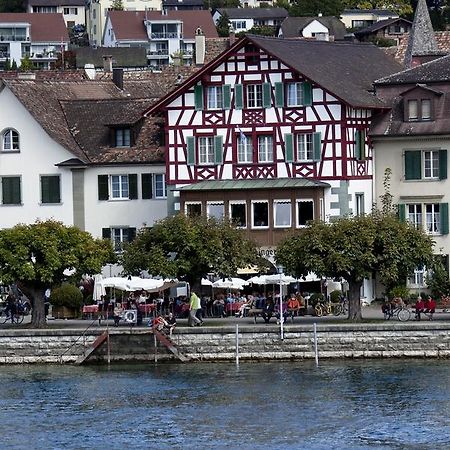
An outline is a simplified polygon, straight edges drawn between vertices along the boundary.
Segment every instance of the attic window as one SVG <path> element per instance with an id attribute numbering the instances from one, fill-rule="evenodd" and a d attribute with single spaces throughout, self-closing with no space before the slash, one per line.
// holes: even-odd
<path id="1" fill-rule="evenodd" d="M 407 107 L 406 116 L 409 121 L 428 121 L 432 120 L 432 107 L 430 99 L 412 99 L 407 101 Z"/>
<path id="2" fill-rule="evenodd" d="M 245 63 L 251 65 L 258 64 L 258 63 L 260 59 L 259 47 L 258 49 L 255 45 L 249 44 L 247 45 L 246 45 L 244 49 L 245 55 Z"/>
<path id="3" fill-rule="evenodd" d="M 115 130 L 115 147 L 130 147 L 131 145 L 131 132 L 130 128 L 119 128 Z"/>

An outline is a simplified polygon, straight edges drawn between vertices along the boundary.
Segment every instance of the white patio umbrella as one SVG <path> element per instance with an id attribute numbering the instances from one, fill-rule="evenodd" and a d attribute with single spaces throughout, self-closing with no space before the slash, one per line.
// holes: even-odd
<path id="1" fill-rule="evenodd" d="M 163 287 L 164 283 L 164 279 L 157 279 L 147 278 L 145 279 L 137 277 L 131 277 L 131 280 L 126 279 L 126 291 L 132 291 L 143 290 L 151 292 L 152 291 L 158 291 Z"/>
<path id="2" fill-rule="evenodd" d="M 106 295 L 106 291 L 105 287 L 102 282 L 103 278 L 101 274 L 98 274 L 94 276 L 93 301 L 98 301 L 100 300 L 102 296 Z"/>
<path id="3" fill-rule="evenodd" d="M 211 281 L 205 278 L 202 278 L 201 281 L 201 285 L 204 286 L 211 286 L 214 284 Z"/>
<path id="4" fill-rule="evenodd" d="M 115 288 L 121 290 L 127 290 L 127 283 L 128 279 L 127 278 L 117 277 L 107 277 L 109 278 L 105 278 L 102 280 L 102 284 L 106 289 L 106 287 L 110 287 Z"/>
<path id="5" fill-rule="evenodd" d="M 245 285 L 249 285 L 247 281 L 240 278 L 226 278 L 225 280 L 221 279 L 218 280 L 213 283 L 212 286 L 214 288 L 237 289 L 240 290 L 241 288 L 242 290 Z"/>
<path id="6" fill-rule="evenodd" d="M 249 283 L 261 285 L 277 284 L 281 284 L 286 285 L 297 282 L 295 278 L 281 273 L 281 280 L 280 278 L 280 274 L 274 274 L 272 275 L 265 275 L 253 277 L 248 280 Z"/>

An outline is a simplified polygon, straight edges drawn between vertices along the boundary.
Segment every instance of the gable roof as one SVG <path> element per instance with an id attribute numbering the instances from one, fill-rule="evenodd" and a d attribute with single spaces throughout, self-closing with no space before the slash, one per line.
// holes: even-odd
<path id="1" fill-rule="evenodd" d="M 228 18 L 231 19 L 275 19 L 284 18 L 288 16 L 288 11 L 284 8 L 220 8 L 216 10 L 222 15 L 227 14 Z"/>
<path id="2" fill-rule="evenodd" d="M 145 20 L 154 21 L 158 21 L 179 20 L 183 22 L 183 37 L 189 39 L 194 39 L 196 30 L 200 27 L 206 37 L 218 37 L 217 31 L 210 12 L 206 10 L 169 10 L 166 15 L 162 15 L 161 11 L 110 11 L 108 14 L 117 40 L 124 40 L 149 41 L 144 22 Z"/>
<path id="3" fill-rule="evenodd" d="M 223 53 L 215 60 L 203 67 L 178 88 L 174 90 L 146 111 L 146 115 L 156 111 L 169 103 L 201 79 L 205 73 L 213 70 L 234 52 L 248 43 L 252 43 L 267 53 L 278 59 L 288 67 L 302 75 L 307 79 L 317 84 L 347 104 L 354 107 L 369 108 L 384 108 L 384 103 L 373 94 L 373 81 L 382 75 L 387 75 L 399 71 L 401 66 L 377 47 L 370 44 L 335 42 L 295 39 L 282 39 L 247 35 L 235 43 L 230 49 Z"/>
<path id="4" fill-rule="evenodd" d="M 412 23 L 411 21 L 401 18 L 394 18 L 390 19 L 387 19 L 375 22 L 375 23 L 365 28 L 361 29 L 360 29 L 354 32 L 355 35 L 361 35 L 370 34 L 382 29 L 393 24 L 397 22 L 403 22 L 408 24 L 411 25 Z"/>
<path id="5" fill-rule="evenodd" d="M 55 14 L 51 13 L 47 14 L 19 13 L 0 13 L 0 23 L 28 23 L 31 25 L 30 30 L 30 38 L 32 42 L 53 42 L 58 43 L 65 42 L 69 42 L 68 32 L 62 14 Z"/>
<path id="6" fill-rule="evenodd" d="M 281 26 L 281 30 L 284 38 L 292 38 L 301 36 L 301 31 L 308 25 L 315 20 L 319 22 L 329 30 L 329 34 L 334 36 L 336 40 L 343 40 L 346 33 L 345 25 L 337 17 L 331 16 L 316 16 L 312 17 L 286 17 Z"/>
<path id="7" fill-rule="evenodd" d="M 173 6 L 177 7 L 198 6 L 202 8 L 203 9 L 204 4 L 204 0 L 163 0 L 163 6 Z"/>

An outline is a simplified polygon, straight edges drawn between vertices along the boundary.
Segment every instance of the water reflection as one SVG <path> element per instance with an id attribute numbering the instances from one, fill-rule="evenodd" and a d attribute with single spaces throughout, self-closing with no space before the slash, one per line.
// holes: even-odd
<path id="1" fill-rule="evenodd" d="M 3 367 L 0 373 L 0 421 L 4 430 L 15 430 L 2 436 L 2 449 L 42 448 L 89 449 L 161 448 L 326 449 L 442 449 L 450 447 L 450 374 L 448 361 L 400 360 L 322 362 L 318 369 L 313 362 L 283 363 L 241 363 L 238 369 L 232 364 L 142 365 L 136 366 L 88 367 L 45 366 Z"/>

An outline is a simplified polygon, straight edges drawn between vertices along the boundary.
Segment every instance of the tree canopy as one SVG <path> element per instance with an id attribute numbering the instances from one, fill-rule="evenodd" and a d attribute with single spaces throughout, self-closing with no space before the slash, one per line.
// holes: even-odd
<path id="1" fill-rule="evenodd" d="M 95 239 L 88 233 L 73 226 L 66 226 L 57 221 L 49 220 L 28 225 L 20 224 L 12 228 L 0 230 L 0 279 L 7 284 L 17 283 L 21 290 L 30 298 L 33 307 L 32 326 L 41 327 L 45 325 L 44 306 L 44 293 L 46 289 L 59 285 L 68 278 L 68 271 L 72 272 L 70 278 L 80 281 L 82 274 L 94 274 L 100 272 L 103 265 L 109 262 L 114 262 L 115 257 L 110 241 Z"/>
<path id="2" fill-rule="evenodd" d="M 433 240 L 422 229 L 418 229 L 406 222 L 402 222 L 392 213 L 375 212 L 369 215 L 342 218 L 328 224 L 320 221 L 313 222 L 306 228 L 285 239 L 279 246 L 276 253 L 277 260 L 286 267 L 286 271 L 296 276 L 303 276 L 310 272 L 314 272 L 319 276 L 337 279 L 345 279 L 349 284 L 349 319 L 361 320 L 360 290 L 364 279 L 369 278 L 376 273 L 377 277 L 388 289 L 398 284 L 404 284 L 407 278 L 417 266 L 429 264 L 432 260 Z"/>
<path id="3" fill-rule="evenodd" d="M 22 0 L 2 0 L 0 3 L 0 13 L 8 13 L 21 12 L 25 12 L 25 2 Z"/>
<path id="4" fill-rule="evenodd" d="M 178 214 L 167 218 L 157 223 L 150 229 L 141 230 L 134 241 L 126 247 L 121 260 L 125 273 L 132 274 L 139 274 L 142 270 L 146 270 L 154 276 L 173 277 L 186 281 L 193 285 L 199 283 L 201 278 L 211 271 L 220 277 L 228 277 L 236 274 L 238 269 L 255 263 L 258 258 L 255 243 L 245 238 L 244 232 L 226 221 L 218 221 L 212 218 L 194 217 L 188 217 L 182 214 Z"/>

